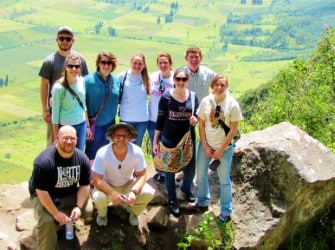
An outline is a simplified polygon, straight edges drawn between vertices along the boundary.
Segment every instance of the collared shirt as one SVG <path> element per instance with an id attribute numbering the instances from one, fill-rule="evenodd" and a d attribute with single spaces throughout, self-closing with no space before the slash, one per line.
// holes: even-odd
<path id="1" fill-rule="evenodd" d="M 216 73 L 212 70 L 204 66 L 200 65 L 197 71 L 198 72 L 193 72 L 187 67 L 186 67 L 188 74 L 189 72 L 190 77 L 188 85 L 188 89 L 195 92 L 197 96 L 199 101 L 200 101 L 206 96 L 209 94 L 210 83 L 213 78 L 215 77 Z"/>

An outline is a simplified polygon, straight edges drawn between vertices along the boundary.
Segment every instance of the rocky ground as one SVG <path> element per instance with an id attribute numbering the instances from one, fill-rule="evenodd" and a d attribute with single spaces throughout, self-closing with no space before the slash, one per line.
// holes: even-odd
<path id="1" fill-rule="evenodd" d="M 164 205 L 166 196 L 164 184 L 158 183 L 152 179 L 153 173 L 149 173 L 148 181 L 158 192 L 155 198 L 155 204 L 151 205 L 146 212 L 141 215 L 141 223 L 139 227 L 131 226 L 128 221 L 128 214 L 123 208 L 110 208 L 108 216 L 109 220 L 108 226 L 101 228 L 97 226 L 94 219 L 90 224 L 85 225 L 83 221 L 76 223 L 76 238 L 72 241 L 65 240 L 64 231 L 59 231 L 59 240 L 57 249 L 67 250 L 68 249 L 106 249 L 154 249 L 169 250 L 178 249 L 177 243 L 181 241 L 186 231 L 186 221 L 189 220 L 189 215 L 184 215 L 179 218 L 176 218 L 169 214 L 166 206 Z M 36 249 L 36 242 L 33 233 L 33 228 L 36 222 L 33 217 L 33 210 L 30 203 L 28 191 L 28 182 L 15 185 L 0 185 L 0 249 Z M 186 204 L 186 201 L 180 203 Z"/>

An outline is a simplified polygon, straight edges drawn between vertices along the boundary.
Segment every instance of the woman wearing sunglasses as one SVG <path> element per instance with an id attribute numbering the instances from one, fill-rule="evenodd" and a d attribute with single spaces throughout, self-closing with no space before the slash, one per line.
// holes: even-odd
<path id="1" fill-rule="evenodd" d="M 117 68 L 118 64 L 117 58 L 113 53 L 106 51 L 102 51 L 97 55 L 96 62 L 96 71 L 93 73 L 85 77 L 86 96 L 87 112 L 91 122 L 92 136 L 87 138 L 85 152 L 90 161 L 91 167 L 92 165 L 98 149 L 105 145 L 109 144 L 109 140 L 105 136 L 109 127 L 115 124 L 115 119 L 117 112 L 119 93 L 119 86 L 120 84 L 118 78 L 111 73 Z M 92 126 L 94 122 L 96 123 L 94 127 Z"/>
<path id="2" fill-rule="evenodd" d="M 57 138 L 59 128 L 63 125 L 72 125 L 76 129 L 77 139 L 77 145 L 76 147 L 83 151 L 85 146 L 86 132 L 88 121 L 86 110 L 85 88 L 84 84 L 84 80 L 81 74 L 81 59 L 79 54 L 70 54 L 65 58 L 64 71 L 64 76 L 54 84 L 52 91 L 52 116 L 53 132 L 54 138 Z"/>
<path id="3" fill-rule="evenodd" d="M 154 135 L 156 127 L 156 123 L 158 112 L 158 104 L 160 99 L 162 95 L 174 88 L 173 74 L 172 67 L 172 59 L 170 53 L 160 53 L 157 58 L 157 64 L 159 71 L 154 72 L 150 75 L 151 85 L 150 91 L 149 110 L 149 117 L 148 132 L 150 139 L 151 144 L 153 149 L 153 143 Z M 158 182 L 163 183 L 165 182 L 165 177 L 164 172 L 157 170 L 156 169 L 156 173 L 153 178 L 155 180 Z M 152 152 L 152 158 L 154 155 Z"/>
<path id="4" fill-rule="evenodd" d="M 194 102 L 194 108 L 192 107 L 191 92 L 187 89 L 189 78 L 186 68 L 180 68 L 175 71 L 174 76 L 173 76 L 175 87 L 163 95 L 159 101 L 158 114 L 154 139 L 153 144 L 153 151 L 156 155 L 159 149 L 158 142 L 161 141 L 167 148 L 174 148 L 188 131 L 191 129 L 192 140 L 194 146 L 195 140 L 195 131 L 194 126 L 197 124 L 198 120 L 195 114 L 199 104 L 196 95 Z M 171 212 L 176 217 L 180 216 L 180 209 L 176 197 L 175 173 L 169 172 L 165 172 L 165 183 L 168 194 L 168 205 Z M 192 184 L 195 174 L 195 152 L 193 152 L 193 157 L 184 170 L 184 177 L 181 189 L 185 196 L 185 200 L 191 202 L 196 201 L 191 191 Z"/>
<path id="5" fill-rule="evenodd" d="M 188 204 L 188 210 L 193 211 L 207 211 L 210 200 L 210 194 L 208 178 L 208 171 L 209 165 L 212 170 L 216 170 L 218 174 L 220 185 L 220 213 L 218 217 L 220 221 L 224 222 L 229 219 L 232 211 L 232 189 L 230 177 L 230 172 L 233 155 L 233 139 L 238 127 L 238 122 L 242 120 L 242 114 L 238 102 L 229 94 L 227 94 L 228 84 L 228 78 L 222 75 L 218 75 L 213 78 L 210 85 L 214 93 L 205 97 L 201 102 L 198 110 L 200 143 L 199 144 L 197 156 L 197 172 L 198 176 L 197 181 L 198 186 L 197 197 L 197 201 L 193 203 Z"/>

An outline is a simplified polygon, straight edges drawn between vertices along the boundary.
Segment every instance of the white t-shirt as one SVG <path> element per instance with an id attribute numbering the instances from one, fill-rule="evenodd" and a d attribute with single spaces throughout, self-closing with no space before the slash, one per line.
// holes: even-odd
<path id="1" fill-rule="evenodd" d="M 144 157 L 142 149 L 136 145 L 132 143 L 128 143 L 127 154 L 125 158 L 122 162 L 118 161 L 112 149 L 112 144 L 105 145 L 99 149 L 96 155 L 92 169 L 92 171 L 96 173 L 104 176 L 103 179 L 111 185 L 116 186 L 121 186 L 129 181 L 134 179 L 133 175 L 134 171 L 137 172 L 143 171 L 146 167 L 146 163 Z"/>
<path id="2" fill-rule="evenodd" d="M 205 97 L 204 97 L 199 106 L 197 113 L 200 118 L 205 121 L 205 129 L 206 139 L 208 144 L 212 149 L 217 150 L 222 144 L 226 136 L 226 135 L 223 129 L 216 121 L 217 119 L 214 117 L 216 106 L 217 105 L 214 100 L 214 96 L 215 95 L 211 94 Z M 220 103 L 217 104 L 221 106 L 222 111 L 220 115 L 220 119 L 224 120 L 225 124 L 230 128 L 230 122 L 236 122 L 242 120 L 242 115 L 240 107 L 238 103 L 231 95 L 227 94 L 224 100 Z"/>
<path id="3" fill-rule="evenodd" d="M 160 99 L 163 94 L 174 88 L 173 74 L 174 74 L 172 70 L 170 73 L 170 77 L 168 78 L 164 78 L 160 75 L 160 71 L 156 71 L 150 75 L 151 84 L 150 91 L 149 112 L 149 120 L 155 122 L 156 122 L 158 113 L 158 104 Z M 162 85 L 162 89 L 160 91 L 160 85 Z M 162 84 L 159 83 L 162 81 Z"/>
<path id="4" fill-rule="evenodd" d="M 143 83 L 142 76 L 140 75 L 134 75 L 128 70 L 126 78 L 124 82 L 125 71 L 119 74 L 118 76 L 121 86 L 124 80 L 123 93 L 120 105 L 120 120 L 128 122 L 141 122 L 148 121 L 149 117 L 147 101 L 147 96 L 146 89 Z"/>

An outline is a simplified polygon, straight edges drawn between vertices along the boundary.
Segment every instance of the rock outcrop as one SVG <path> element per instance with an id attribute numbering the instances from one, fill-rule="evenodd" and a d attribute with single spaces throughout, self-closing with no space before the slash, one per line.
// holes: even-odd
<path id="1" fill-rule="evenodd" d="M 232 219 L 236 234 L 234 249 L 278 249 L 285 240 L 293 231 L 306 226 L 310 221 L 324 213 L 327 208 L 335 202 L 335 155 L 319 142 L 289 123 L 284 122 L 261 131 L 244 134 L 237 144 L 243 150 L 243 155 L 234 159 L 232 174 L 234 194 Z M 127 213 L 122 209 L 109 209 L 109 225 L 105 228 L 96 227 L 95 221 L 88 225 L 77 223 L 77 241 L 69 243 L 60 236 L 59 249 L 101 249 L 121 245 L 123 249 L 177 249 L 177 244 L 183 232 L 192 232 L 192 227 L 198 225 L 202 215 L 184 215 L 177 219 L 170 215 L 165 205 L 166 190 L 164 185 L 155 182 L 151 177 L 153 172 L 147 181 L 157 190 L 155 197 L 146 213 L 141 216 L 141 224 L 139 228 L 130 226 L 127 219 Z M 36 242 L 32 232 L 35 222 L 27 188 L 27 183 L 16 185 L 0 185 L 0 249 L 36 249 Z M 218 202 L 218 180 L 216 172 L 210 172 L 210 177 L 212 196 L 209 213 L 219 214 Z M 182 196 L 178 187 L 178 198 Z M 196 193 L 196 184 L 193 192 Z"/>
<path id="2" fill-rule="evenodd" d="M 329 206 L 335 202 L 335 155 L 321 143 L 289 123 L 284 122 L 269 128 L 244 135 L 238 144 L 244 152 L 243 158 L 235 159 L 232 177 L 234 184 L 234 214 L 233 219 L 236 229 L 235 247 L 246 249 L 277 249 L 294 230 L 298 230 L 305 226 L 314 218 L 322 214 Z"/>

